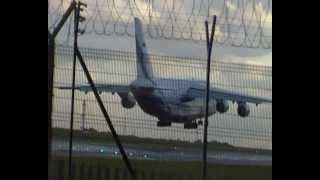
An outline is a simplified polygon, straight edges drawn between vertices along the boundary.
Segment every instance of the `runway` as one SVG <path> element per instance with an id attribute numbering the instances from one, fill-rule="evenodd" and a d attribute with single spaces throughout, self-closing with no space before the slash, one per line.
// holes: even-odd
<path id="1" fill-rule="evenodd" d="M 192 151 L 188 151 L 174 147 L 169 149 L 170 148 L 161 148 L 163 149 L 148 147 L 148 148 L 138 145 L 131 144 L 129 145 L 124 145 L 125 150 L 127 154 L 130 159 L 157 160 L 180 161 L 202 161 L 202 150 Z M 211 150 L 207 155 L 207 159 L 209 163 L 225 164 L 240 165 L 261 165 L 272 166 L 272 155 L 259 154 L 253 153 L 245 153 L 224 151 L 220 151 L 222 150 L 213 152 Z M 103 145 L 86 143 L 82 142 L 73 142 L 73 152 L 75 156 L 101 157 L 102 158 L 121 158 L 119 151 L 115 144 L 105 144 Z M 68 141 L 62 140 L 53 140 L 52 145 L 52 150 L 54 155 L 68 155 L 68 148 L 69 146 Z"/>

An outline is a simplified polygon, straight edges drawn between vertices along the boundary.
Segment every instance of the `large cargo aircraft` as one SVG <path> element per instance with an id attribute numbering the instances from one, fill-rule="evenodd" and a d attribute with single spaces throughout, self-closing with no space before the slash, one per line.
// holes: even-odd
<path id="1" fill-rule="evenodd" d="M 154 78 L 152 65 L 149 56 L 142 29 L 142 23 L 138 18 L 134 18 L 135 30 L 136 51 L 137 63 L 136 61 L 137 71 L 137 78 L 128 85 L 102 84 L 95 84 L 99 93 L 105 92 L 116 93 L 120 96 L 122 106 L 125 108 L 133 108 L 137 103 L 143 111 L 148 114 L 158 118 L 157 127 L 164 127 L 171 126 L 171 123 L 183 123 L 186 129 L 196 129 L 198 125 L 203 123 L 200 119 L 204 117 L 205 113 L 206 82 L 204 81 L 173 79 L 160 79 Z M 245 95 L 214 87 L 210 87 L 209 106 L 208 115 L 212 115 L 217 111 L 220 113 L 226 113 L 229 109 L 229 102 L 236 102 L 238 105 L 237 112 L 240 117 L 245 117 L 249 115 L 250 111 L 248 103 L 252 103 L 257 105 L 263 103 L 272 103 L 272 99 Z M 79 85 L 75 86 L 75 89 L 87 93 L 92 90 L 89 84 L 84 85 Z M 72 87 L 63 86 L 58 89 L 72 89 Z"/>

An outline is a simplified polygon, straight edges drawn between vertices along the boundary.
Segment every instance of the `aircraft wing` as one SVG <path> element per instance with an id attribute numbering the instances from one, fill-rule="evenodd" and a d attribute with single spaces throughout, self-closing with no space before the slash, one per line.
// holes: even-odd
<path id="1" fill-rule="evenodd" d="M 272 103 L 272 99 L 247 95 L 242 94 L 230 91 L 224 89 L 216 88 L 210 88 L 210 97 L 212 97 L 215 99 L 220 99 L 232 101 L 237 102 L 245 102 L 257 104 L 266 103 Z M 206 89 L 204 88 L 199 88 L 194 87 L 190 88 L 188 93 L 190 97 L 191 96 L 195 97 L 200 96 L 205 96 L 206 92 Z"/>
<path id="2" fill-rule="evenodd" d="M 106 84 L 96 84 L 97 91 L 100 92 L 107 92 L 116 93 L 114 92 L 121 93 L 126 93 L 130 92 L 130 88 L 129 85 L 124 85 Z M 85 92 L 85 93 L 93 91 L 90 85 L 88 84 L 86 85 L 76 85 L 75 88 L 77 90 Z M 72 88 L 72 86 L 59 86 L 54 88 L 62 89 L 66 89 L 71 90 Z"/>

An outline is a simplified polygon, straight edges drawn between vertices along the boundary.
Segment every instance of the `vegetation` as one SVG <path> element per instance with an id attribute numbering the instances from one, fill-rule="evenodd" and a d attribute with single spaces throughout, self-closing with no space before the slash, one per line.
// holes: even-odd
<path id="1" fill-rule="evenodd" d="M 128 145 L 132 144 L 137 145 L 145 145 L 144 148 L 152 147 L 153 148 L 183 148 L 190 151 L 202 148 L 202 144 L 201 140 L 193 142 L 177 140 L 158 139 L 152 138 L 146 138 L 138 137 L 130 135 L 131 136 L 125 135 L 119 135 L 120 140 L 124 145 Z M 74 130 L 74 140 L 89 143 L 95 143 L 99 144 L 114 143 L 113 137 L 112 137 L 111 133 L 103 132 L 99 132 L 94 129 L 89 129 L 85 131 Z M 257 152 L 271 154 L 273 150 L 261 150 L 246 148 L 241 148 L 233 146 L 229 144 L 215 141 L 209 141 L 208 144 L 208 150 L 213 150 L 217 151 L 219 150 L 230 151 L 253 152 Z M 53 130 L 53 139 L 69 139 L 69 129 L 55 128 Z"/>
<path id="2" fill-rule="evenodd" d="M 201 162 L 169 161 L 156 161 L 150 160 L 146 161 L 142 160 L 130 160 L 131 163 L 137 175 L 137 180 L 157 180 L 161 179 L 172 180 L 197 180 L 201 179 L 201 169 L 202 167 Z M 123 162 L 119 159 L 107 159 L 91 157 L 76 157 L 73 159 L 74 167 L 74 171 L 75 179 L 89 180 L 94 179 L 100 180 L 104 179 L 117 180 L 130 180 L 130 179 Z M 266 166 L 220 165 L 208 164 L 208 180 L 272 180 L 272 167 Z M 54 179 L 67 179 L 68 167 L 67 157 L 54 157 L 53 166 L 53 173 Z"/>

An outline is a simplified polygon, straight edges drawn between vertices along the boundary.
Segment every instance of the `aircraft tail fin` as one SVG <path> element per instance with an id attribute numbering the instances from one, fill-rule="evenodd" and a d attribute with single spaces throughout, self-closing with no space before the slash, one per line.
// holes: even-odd
<path id="1" fill-rule="evenodd" d="M 149 79 L 153 78 L 153 72 L 152 67 L 148 53 L 143 33 L 142 24 L 140 20 L 140 19 L 135 17 L 134 19 L 135 29 L 136 50 L 137 64 L 137 76 L 138 80 L 140 78 Z"/>

